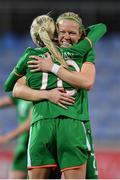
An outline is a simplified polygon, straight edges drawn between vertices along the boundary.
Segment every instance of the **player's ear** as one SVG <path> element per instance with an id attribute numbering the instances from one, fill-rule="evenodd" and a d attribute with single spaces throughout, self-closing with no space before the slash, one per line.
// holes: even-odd
<path id="1" fill-rule="evenodd" d="M 79 40 L 80 40 L 83 34 L 80 28 L 79 33 Z"/>

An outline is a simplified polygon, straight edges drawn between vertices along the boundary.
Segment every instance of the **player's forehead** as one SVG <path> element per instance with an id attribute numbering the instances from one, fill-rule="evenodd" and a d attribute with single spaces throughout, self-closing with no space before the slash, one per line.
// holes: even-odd
<path id="1" fill-rule="evenodd" d="M 63 19 L 60 21 L 59 22 L 58 26 L 59 30 L 66 29 L 70 29 L 68 30 L 73 29 L 79 30 L 80 27 L 78 23 L 77 23 L 73 20 L 67 19 Z"/>

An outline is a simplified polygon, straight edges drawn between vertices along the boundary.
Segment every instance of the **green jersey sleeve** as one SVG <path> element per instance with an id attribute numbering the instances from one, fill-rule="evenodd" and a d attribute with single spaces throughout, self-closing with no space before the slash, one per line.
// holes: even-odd
<path id="1" fill-rule="evenodd" d="M 14 86 L 16 82 L 21 76 L 16 75 L 14 72 L 14 69 L 10 74 L 6 80 L 4 84 L 4 90 L 7 92 L 12 91 Z"/>
<path id="2" fill-rule="evenodd" d="M 89 52 L 91 48 L 91 43 L 89 42 L 92 42 L 92 44 L 96 43 L 106 32 L 107 31 L 106 26 L 106 25 L 102 23 L 98 23 L 100 24 L 93 25 L 89 27 L 88 28 L 86 32 L 87 32 L 87 37 L 88 39 L 83 38 L 85 39 L 83 39 L 78 43 L 72 46 L 71 48 L 73 51 L 77 51 L 78 52 L 79 50 L 79 55 L 82 56 L 83 56 L 88 52 Z"/>
<path id="3" fill-rule="evenodd" d="M 87 37 L 91 40 L 93 44 L 97 42 L 102 36 L 103 38 L 103 35 L 107 32 L 107 28 L 105 24 L 101 23 L 100 23 L 90 26 L 86 29 L 86 33 Z"/>
<path id="4" fill-rule="evenodd" d="M 6 80 L 4 84 L 4 90 L 7 91 L 12 91 L 15 84 L 18 79 L 26 74 L 27 63 L 31 49 L 32 48 L 27 48 L 27 49 L 23 54 L 19 60 L 17 64 Z"/>
<path id="5" fill-rule="evenodd" d="M 95 52 L 92 48 L 84 57 L 84 59 L 83 63 L 88 62 L 94 63 L 95 65 L 96 54 L 95 56 Z"/>
<path id="6" fill-rule="evenodd" d="M 83 57 L 91 48 L 91 44 L 90 43 L 87 39 L 85 39 L 81 40 L 79 43 L 72 45 L 74 46 L 69 47 L 73 50 L 71 51 L 79 52 L 79 55 Z"/>
<path id="7" fill-rule="evenodd" d="M 26 74 L 27 62 L 29 58 L 31 50 L 31 48 L 27 48 L 26 50 L 21 57 L 18 62 L 14 69 L 14 72 L 20 76 L 24 76 Z"/>

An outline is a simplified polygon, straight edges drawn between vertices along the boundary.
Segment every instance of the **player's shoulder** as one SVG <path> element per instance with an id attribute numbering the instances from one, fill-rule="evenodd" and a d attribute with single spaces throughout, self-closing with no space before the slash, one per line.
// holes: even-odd
<path id="1" fill-rule="evenodd" d="M 47 48 L 41 48 L 39 47 L 35 48 L 29 47 L 24 51 L 27 53 L 31 53 L 29 54 L 33 53 L 37 53 L 39 52 L 43 53 L 47 51 Z"/>
<path id="2" fill-rule="evenodd" d="M 37 50 L 34 50 L 37 48 L 27 47 L 25 50 L 26 53 L 32 52 L 33 50 L 33 52 Z"/>

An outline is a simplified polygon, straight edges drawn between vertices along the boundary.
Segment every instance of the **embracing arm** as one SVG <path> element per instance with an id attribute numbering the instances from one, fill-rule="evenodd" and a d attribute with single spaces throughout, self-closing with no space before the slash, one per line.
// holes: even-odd
<path id="1" fill-rule="evenodd" d="M 67 82 L 75 87 L 79 89 L 82 88 L 88 90 L 89 90 L 93 87 L 95 79 L 96 74 L 95 63 L 95 54 L 93 50 L 89 51 L 89 53 L 87 53 L 83 60 L 83 63 L 80 71 L 79 72 L 73 71 L 69 71 L 64 68 L 60 66 L 59 70 L 58 68 L 57 76 L 61 79 Z M 53 66 L 52 67 L 53 69 Z"/>
<path id="2" fill-rule="evenodd" d="M 30 101 L 38 101 L 42 100 L 47 99 L 47 91 L 45 90 L 37 91 L 39 90 L 34 90 L 29 87 L 26 85 L 26 80 L 24 75 L 23 77 L 18 80 L 15 85 L 13 89 L 13 96 L 19 98 Z"/>
<path id="3" fill-rule="evenodd" d="M 83 64 L 80 72 L 72 71 L 70 71 L 61 66 L 57 65 L 57 69 L 56 70 L 56 66 L 53 71 L 54 64 L 55 65 L 52 61 L 50 54 L 47 53 L 47 56 L 46 61 L 44 60 L 40 57 L 36 56 L 32 56 L 32 58 L 34 58 L 37 60 L 33 62 L 37 64 L 36 65 L 32 64 L 33 65 L 27 65 L 31 68 L 35 68 L 31 70 L 32 72 L 37 71 L 50 72 L 55 73 L 55 75 L 59 77 L 59 78 L 73 86 L 78 89 L 81 88 L 87 89 L 87 90 L 91 89 L 94 83 L 95 79 L 95 65 L 91 62 L 87 62 Z"/>
<path id="4" fill-rule="evenodd" d="M 4 90 L 7 92 L 12 91 L 14 86 L 16 82 L 21 76 L 16 74 L 14 71 L 14 69 L 10 74 L 6 81 L 5 80 L 4 86 Z"/>
<path id="5" fill-rule="evenodd" d="M 66 109 L 66 106 L 64 105 L 72 105 L 74 103 L 75 99 L 66 93 L 63 88 L 57 88 L 50 90 L 36 90 L 32 89 L 26 85 L 25 77 L 23 77 L 17 81 L 13 89 L 13 96 L 30 101 L 38 101 L 45 100 L 45 99 L 50 101 Z"/>
<path id="6" fill-rule="evenodd" d="M 80 42 L 76 44 L 72 46 L 71 45 L 71 49 L 75 49 L 73 50 L 78 49 L 76 50 L 80 49 L 79 50 L 80 55 L 84 56 L 91 48 L 93 44 L 94 44 L 103 37 L 104 34 L 106 33 L 107 29 L 106 25 L 102 23 L 99 23 L 88 27 L 86 30 L 86 35 L 84 39 L 79 41 Z"/>
<path id="7" fill-rule="evenodd" d="M 91 41 L 92 43 L 96 43 L 107 31 L 107 29 L 106 25 L 102 23 L 99 23 L 88 27 L 86 30 L 87 36 Z"/>
<path id="8" fill-rule="evenodd" d="M 89 90 L 91 89 L 94 83 L 95 79 L 95 75 L 96 73 L 94 64 L 89 62 L 87 62 L 83 64 L 80 72 L 73 71 L 69 71 L 64 68 L 61 66 L 57 74 L 58 77 L 66 82 L 67 82 L 75 87 L 79 89 L 82 88 Z"/>

